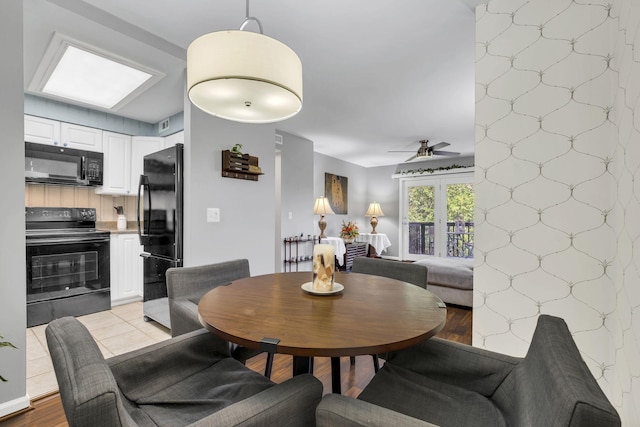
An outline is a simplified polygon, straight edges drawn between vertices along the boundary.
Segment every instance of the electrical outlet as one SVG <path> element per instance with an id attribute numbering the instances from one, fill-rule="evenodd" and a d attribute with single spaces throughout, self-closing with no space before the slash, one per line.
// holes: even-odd
<path id="1" fill-rule="evenodd" d="M 293 214 L 294 213 L 290 212 L 288 214 L 288 218 L 290 221 L 293 217 Z"/>
<path id="2" fill-rule="evenodd" d="M 220 222 L 220 209 L 218 208 L 207 208 L 206 214 L 207 216 L 207 222 Z"/>

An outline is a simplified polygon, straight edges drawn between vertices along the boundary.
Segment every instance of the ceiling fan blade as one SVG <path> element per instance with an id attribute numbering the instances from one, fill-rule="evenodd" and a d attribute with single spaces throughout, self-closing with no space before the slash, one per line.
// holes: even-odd
<path id="1" fill-rule="evenodd" d="M 459 152 L 444 151 L 438 150 L 434 150 L 431 152 L 435 155 L 450 156 L 456 156 L 460 154 Z"/>
<path id="2" fill-rule="evenodd" d="M 437 149 L 446 147 L 450 145 L 450 143 L 445 142 L 441 142 L 439 143 L 434 145 L 429 148 L 432 150 L 437 150 Z"/>
<path id="3" fill-rule="evenodd" d="M 405 159 L 405 163 L 413 160 L 418 156 L 416 155 L 414 155 L 412 156 L 406 160 Z"/>
<path id="4" fill-rule="evenodd" d="M 416 152 L 416 150 L 388 150 L 387 152 L 391 153 L 394 152 L 399 152 L 397 153 L 406 152 Z"/>

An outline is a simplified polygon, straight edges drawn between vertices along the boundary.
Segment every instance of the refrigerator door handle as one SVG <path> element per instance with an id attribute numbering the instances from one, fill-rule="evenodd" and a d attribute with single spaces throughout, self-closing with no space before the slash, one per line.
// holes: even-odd
<path id="1" fill-rule="evenodd" d="M 172 262 L 181 267 L 182 259 L 176 259 L 160 255 L 153 254 L 146 252 L 141 252 L 139 257 L 146 258 L 152 258 L 159 259 Z"/>
<path id="2" fill-rule="evenodd" d="M 150 224 L 151 206 L 151 197 L 149 185 L 149 180 L 147 176 L 141 174 L 139 181 L 137 200 L 137 222 L 138 234 L 140 241 L 141 246 L 147 243 L 143 239 L 143 237 L 148 237 L 149 233 Z M 148 202 L 148 207 L 149 217 L 144 219 L 144 229 L 142 229 L 141 224 L 141 199 L 143 187 L 145 189 L 144 193 L 146 194 Z"/>

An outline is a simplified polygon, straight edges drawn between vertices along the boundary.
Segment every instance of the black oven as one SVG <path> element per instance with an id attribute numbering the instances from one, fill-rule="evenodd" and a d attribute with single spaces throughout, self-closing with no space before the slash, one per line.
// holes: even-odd
<path id="1" fill-rule="evenodd" d="M 77 316 L 110 309 L 110 232 L 95 229 L 95 209 L 59 208 L 26 208 L 27 226 L 26 251 L 26 262 L 27 326 L 29 327 L 49 322 L 54 319 L 66 316 Z"/>

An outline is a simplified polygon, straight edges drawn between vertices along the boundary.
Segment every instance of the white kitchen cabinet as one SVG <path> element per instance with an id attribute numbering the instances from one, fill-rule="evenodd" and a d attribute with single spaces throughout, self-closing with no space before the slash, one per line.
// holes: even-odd
<path id="1" fill-rule="evenodd" d="M 102 152 L 103 144 L 103 131 L 99 129 L 62 122 L 60 123 L 60 136 L 61 144 L 66 147 L 97 152 Z"/>
<path id="2" fill-rule="evenodd" d="M 34 116 L 24 115 L 24 132 L 25 142 L 30 142 L 53 145 L 60 145 L 61 137 L 61 127 L 59 121 L 52 120 Z"/>
<path id="3" fill-rule="evenodd" d="M 111 260 L 110 272 L 111 280 L 111 298 L 112 304 L 118 305 L 142 299 L 143 285 L 143 261 L 140 255 L 143 249 L 139 242 L 138 234 L 112 234 L 110 248 Z"/>
<path id="4" fill-rule="evenodd" d="M 175 133 L 168 136 L 164 138 L 165 140 L 165 148 L 168 148 L 174 146 L 178 143 L 184 144 L 184 131 L 180 131 L 180 132 Z"/>
<path id="5" fill-rule="evenodd" d="M 105 131 L 102 132 L 103 140 L 104 164 L 103 186 L 96 189 L 96 193 L 102 194 L 123 195 L 132 195 L 131 182 L 131 136 Z"/>
<path id="6" fill-rule="evenodd" d="M 139 181 L 139 177 L 143 174 L 143 158 L 147 155 L 161 150 L 165 148 L 165 138 L 159 137 L 137 137 L 132 137 L 131 150 L 131 188 L 133 193 L 137 194 L 137 189 Z"/>

